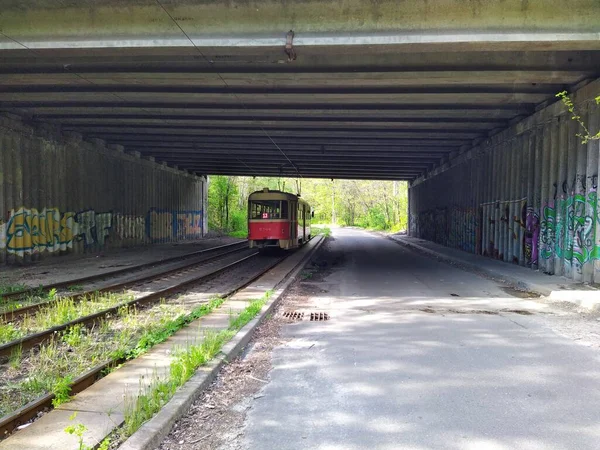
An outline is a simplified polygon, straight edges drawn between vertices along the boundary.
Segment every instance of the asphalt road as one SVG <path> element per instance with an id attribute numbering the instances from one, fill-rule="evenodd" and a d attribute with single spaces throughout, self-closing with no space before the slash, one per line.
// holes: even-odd
<path id="1" fill-rule="evenodd" d="M 510 296 L 496 283 L 417 254 L 389 240 L 356 230 L 336 229 L 325 254 L 329 260 L 338 262 L 324 279 L 307 280 L 306 310 L 319 309 L 331 313 L 331 320 L 324 322 L 301 322 L 284 326 L 284 343 L 275 350 L 268 382 L 249 406 L 244 433 L 237 444 L 244 448 L 260 450 L 307 449 L 493 449 L 600 449 L 600 361 L 598 351 L 554 332 L 546 323 L 554 312 L 543 302 Z"/>

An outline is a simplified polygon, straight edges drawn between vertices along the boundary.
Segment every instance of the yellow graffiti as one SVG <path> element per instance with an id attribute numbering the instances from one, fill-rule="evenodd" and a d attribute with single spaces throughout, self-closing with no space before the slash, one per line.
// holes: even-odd
<path id="1" fill-rule="evenodd" d="M 62 215 L 57 208 L 46 208 L 40 212 L 36 209 L 29 209 L 22 207 L 16 211 L 12 210 L 4 231 L 0 237 L 4 241 L 2 245 L 10 253 L 21 255 L 46 251 L 50 252 L 63 251 L 72 248 L 73 238 L 76 234 L 76 224 L 73 220 L 73 213 L 66 213 Z"/>

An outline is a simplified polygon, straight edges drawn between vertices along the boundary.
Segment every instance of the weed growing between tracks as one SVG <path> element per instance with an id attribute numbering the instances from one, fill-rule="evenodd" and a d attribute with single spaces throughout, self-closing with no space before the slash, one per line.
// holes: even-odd
<path id="1" fill-rule="evenodd" d="M 26 315 L 17 323 L 9 323 L 0 325 L 0 345 L 36 332 L 42 331 L 103 310 L 133 300 L 134 296 L 126 294 L 118 294 L 110 293 L 108 294 L 96 294 L 84 299 L 77 301 L 72 298 L 66 298 L 60 299 L 42 308 L 32 315 Z"/>
<path id="2" fill-rule="evenodd" d="M 104 321 L 90 329 L 76 325 L 55 336 L 53 340 L 40 347 L 38 351 L 30 351 L 23 359 L 19 358 L 19 364 L 11 362 L 10 366 L 0 366 L 0 417 L 47 393 L 54 393 L 53 405 L 58 406 L 70 399 L 70 385 L 76 377 L 101 364 L 111 361 L 121 361 L 133 359 L 145 352 L 153 346 L 164 341 L 174 333 L 194 320 L 207 314 L 223 303 L 224 299 L 217 297 L 188 311 L 181 305 L 163 302 L 151 308 L 139 311 L 135 308 L 122 308 L 118 316 L 111 321 Z"/>
<path id="3" fill-rule="evenodd" d="M 28 287 L 22 284 L 10 284 L 0 283 L 0 298 L 1 299 L 3 294 L 7 294 L 20 291 L 26 289 Z"/>
<path id="4" fill-rule="evenodd" d="M 249 305 L 236 316 L 230 317 L 229 328 L 216 332 L 206 332 L 201 343 L 192 345 L 177 353 L 171 363 L 170 370 L 166 379 L 161 379 L 155 372 L 149 385 L 141 385 L 138 394 L 133 397 L 125 397 L 125 422 L 119 434 L 120 440 L 124 440 L 138 430 L 142 424 L 154 416 L 172 397 L 178 388 L 191 378 L 198 367 L 205 364 L 217 355 L 225 343 L 232 339 L 238 331 L 257 315 L 270 297 L 272 292 L 268 290 L 262 298 L 251 301 Z"/>
<path id="5" fill-rule="evenodd" d="M 6 301 L 0 301 L 0 312 L 4 313 L 7 312 L 11 312 L 22 307 L 35 304 L 43 303 L 54 300 L 57 294 L 57 289 L 52 289 L 46 292 L 40 287 L 28 295 L 19 296 L 17 299 L 9 299 Z M 16 292 L 23 289 L 16 289 L 11 292 Z M 3 300 L 1 293 L 0 295 L 0 300 Z M 21 287 L 26 288 L 26 285 Z"/>

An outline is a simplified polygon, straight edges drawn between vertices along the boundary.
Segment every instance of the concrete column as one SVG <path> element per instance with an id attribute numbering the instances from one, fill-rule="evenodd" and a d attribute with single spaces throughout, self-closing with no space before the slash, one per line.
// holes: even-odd
<path id="1" fill-rule="evenodd" d="M 576 126 L 575 122 L 571 120 L 569 116 L 566 116 L 567 152 L 567 159 L 566 163 L 567 167 L 566 182 L 566 199 L 567 203 L 565 217 L 565 255 L 563 260 L 564 268 L 563 274 L 568 278 L 573 278 L 573 251 L 574 229 L 574 201 L 576 182 L 577 160 L 577 140 L 575 128 Z"/>
<path id="2" fill-rule="evenodd" d="M 564 275 L 564 260 L 568 250 L 567 234 L 568 236 L 567 219 L 566 215 L 568 186 L 566 178 L 567 176 L 568 157 L 567 153 L 568 145 L 568 125 L 566 116 L 560 116 L 558 124 L 558 162 L 556 182 L 557 186 L 556 190 L 557 194 L 556 205 L 556 232 L 557 252 L 555 253 L 554 272 L 557 275 Z"/>
<path id="3" fill-rule="evenodd" d="M 598 180 L 599 152 L 598 141 L 589 140 L 587 144 L 586 185 L 585 212 L 585 217 L 582 228 L 581 233 L 582 246 L 584 250 L 583 255 L 583 281 L 591 284 L 594 280 L 595 265 L 594 260 L 600 259 L 600 247 L 596 246 L 597 239 L 596 232 L 598 222 L 600 218 L 598 214 Z M 596 133 L 600 128 L 600 123 L 598 123 L 598 115 L 595 106 L 590 105 L 587 110 L 587 124 L 591 134 Z"/>
<path id="4" fill-rule="evenodd" d="M 580 137 L 575 136 L 577 148 L 577 162 L 575 180 L 575 191 L 573 205 L 573 257 L 572 261 L 573 269 L 573 279 L 577 281 L 583 281 L 583 265 L 582 261 L 584 252 L 581 236 L 581 224 L 585 223 L 585 199 L 587 192 L 587 145 L 583 144 Z M 580 113 L 583 118 L 587 119 L 585 109 Z M 579 125 L 575 127 L 575 132 L 580 133 Z"/>
<path id="5" fill-rule="evenodd" d="M 598 175 L 600 175 L 600 161 L 598 161 L 594 172 L 592 172 L 592 190 L 595 185 L 595 195 L 591 195 L 592 201 L 595 197 L 596 202 L 591 204 L 592 208 L 594 208 L 596 213 L 595 218 L 595 226 L 594 241 L 592 253 L 593 275 L 592 282 L 597 284 L 600 283 L 600 199 L 598 195 Z M 600 129 L 600 105 L 594 105 L 590 107 L 590 123 L 592 132 L 598 132 Z M 587 151 L 598 156 L 600 152 L 600 141 L 596 140 L 589 143 L 591 148 Z"/>
<path id="6" fill-rule="evenodd" d="M 532 226 L 532 268 L 537 270 L 543 267 L 540 262 L 541 257 L 542 233 L 541 227 L 542 205 L 542 182 L 543 160 L 543 130 L 541 126 L 535 129 L 534 134 L 535 156 L 535 174 L 533 199 Z"/>
<path id="7" fill-rule="evenodd" d="M 7 173 L 10 169 L 8 164 L 7 157 L 8 152 L 5 143 L 5 139 L 2 128 L 0 126 L 0 264 L 4 264 L 6 261 L 6 235 L 8 206 L 7 201 L 7 194 L 5 189 Z"/>
<path id="8" fill-rule="evenodd" d="M 556 218 L 559 207 L 557 195 L 558 190 L 557 169 L 559 141 L 559 127 L 558 120 L 554 119 L 550 125 L 550 164 L 548 170 L 548 176 L 549 180 L 548 189 L 548 205 L 553 207 L 553 212 L 548 214 L 554 214 L 553 223 L 551 223 L 552 217 L 549 217 L 548 230 L 547 236 L 548 240 L 548 248 L 550 252 L 547 259 L 547 272 L 554 275 L 554 265 L 559 242 L 556 233 L 557 229 Z"/>
<path id="9" fill-rule="evenodd" d="M 489 257 L 493 257 L 493 227 L 492 223 L 493 213 L 493 191 L 494 193 L 493 176 L 494 169 L 493 165 L 494 159 L 493 150 L 489 150 L 486 154 L 485 170 L 484 172 L 486 179 L 486 194 L 483 201 L 483 211 L 484 233 L 482 244 L 484 254 Z"/>
<path id="10" fill-rule="evenodd" d="M 503 157 L 501 169 L 503 174 L 502 185 L 502 190 L 500 210 L 502 220 L 501 227 L 502 246 L 501 251 L 503 257 L 502 259 L 506 262 L 510 262 L 509 247 L 510 239 L 511 239 L 509 231 L 510 215 L 510 206 L 511 196 L 510 188 L 511 182 L 510 178 L 511 168 L 511 148 L 510 141 L 505 141 L 502 146 Z"/>
<path id="11" fill-rule="evenodd" d="M 541 189 L 542 193 L 542 207 L 540 215 L 541 229 L 540 235 L 541 239 L 539 263 L 540 263 L 540 270 L 547 274 L 550 270 L 548 263 L 548 256 L 550 251 L 552 236 L 551 232 L 552 220 L 551 212 L 553 208 L 552 200 L 553 194 L 553 190 L 550 181 L 550 158 L 551 154 L 550 133 L 550 128 L 547 124 L 543 126 L 541 140 L 542 138 L 542 185 Z"/>
<path id="12" fill-rule="evenodd" d="M 516 247 L 518 233 L 514 227 L 519 224 L 516 219 L 518 218 L 518 212 L 519 186 L 518 169 L 520 169 L 520 164 L 519 153 L 517 143 L 517 137 L 515 136 L 510 142 L 510 193 L 509 214 L 507 218 L 507 226 L 509 237 L 507 250 L 508 252 L 508 260 L 512 263 L 518 263 L 518 247 Z"/>
<path id="13" fill-rule="evenodd" d="M 209 232 L 208 223 L 208 196 L 209 178 L 206 174 L 202 183 L 202 200 L 203 222 L 203 235 L 205 235 Z M 417 211 L 416 208 L 413 208 L 412 197 L 411 195 L 413 190 L 409 189 L 409 198 L 410 212 L 416 215 Z"/>
<path id="14" fill-rule="evenodd" d="M 501 199 L 502 192 L 501 191 L 502 182 L 501 161 L 502 161 L 501 154 L 502 147 L 496 141 L 494 147 L 494 154 L 493 175 L 494 179 L 493 206 L 493 246 L 492 257 L 499 259 L 500 253 L 500 243 L 501 239 L 500 235 Z"/>

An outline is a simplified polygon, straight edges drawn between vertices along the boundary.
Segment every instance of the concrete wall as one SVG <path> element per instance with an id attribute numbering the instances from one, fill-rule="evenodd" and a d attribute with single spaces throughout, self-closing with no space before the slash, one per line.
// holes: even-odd
<path id="1" fill-rule="evenodd" d="M 561 103 L 555 103 L 470 149 L 464 149 L 425 176 L 414 181 L 410 188 L 410 234 L 448 246 L 537 269 L 549 274 L 562 275 L 579 281 L 600 283 L 600 207 L 598 199 L 599 140 L 583 144 L 577 134 L 582 131 Z M 600 128 L 600 108 L 593 99 L 600 94 L 600 80 L 596 80 L 576 92 L 572 97 L 584 121 L 594 135 Z"/>
<path id="2" fill-rule="evenodd" d="M 57 129 L 28 126 L 16 118 L 0 116 L 0 263 L 27 263 L 49 255 L 61 255 L 71 253 L 96 252 L 104 249 L 199 238 L 205 233 L 204 216 L 206 201 L 206 179 L 140 158 L 139 154 L 127 154 L 121 146 L 107 147 L 103 141 L 86 141 L 78 134 L 62 135 Z"/>

